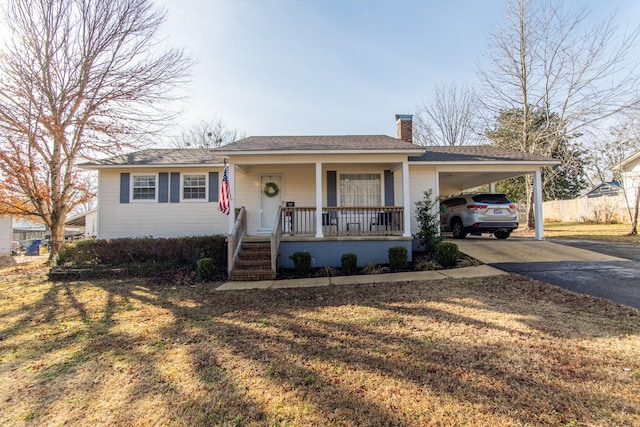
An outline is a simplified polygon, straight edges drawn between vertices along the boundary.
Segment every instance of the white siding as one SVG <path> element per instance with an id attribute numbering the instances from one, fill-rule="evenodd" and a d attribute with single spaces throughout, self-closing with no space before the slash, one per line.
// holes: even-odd
<path id="1" fill-rule="evenodd" d="M 403 206 L 403 186 L 402 169 L 398 167 L 393 173 L 393 177 L 394 199 L 394 206 Z"/>
<path id="2" fill-rule="evenodd" d="M 260 165 L 244 166 L 236 170 L 236 208 L 245 207 L 247 212 L 247 224 L 248 234 L 256 234 L 258 229 L 259 201 L 261 188 L 259 188 L 259 176 L 265 174 L 281 174 L 283 178 L 283 184 L 281 190 L 283 197 L 283 201 L 294 201 L 296 207 L 315 207 L 315 164 L 289 164 L 285 165 Z M 340 173 L 357 172 L 373 172 L 380 173 L 382 178 L 385 169 L 389 169 L 389 165 L 385 164 L 327 164 L 323 166 L 322 178 L 323 206 L 326 206 L 326 196 L 327 192 L 326 179 L 326 171 L 337 171 L 338 177 Z M 399 181 L 400 187 L 395 188 L 395 206 L 402 206 L 402 192 L 401 181 Z M 396 171 L 394 180 L 401 179 L 401 171 Z"/>
<path id="3" fill-rule="evenodd" d="M 315 165 L 302 164 L 300 165 L 287 165 L 283 166 L 277 165 L 254 166 L 236 170 L 236 208 L 245 207 L 247 212 L 247 224 L 248 234 L 255 234 L 259 226 L 259 202 L 260 196 L 259 179 L 260 175 L 269 174 L 281 174 L 283 178 L 283 183 L 281 191 L 283 201 L 294 201 L 296 207 L 315 207 Z"/>
<path id="4" fill-rule="evenodd" d="M 97 225 L 98 215 L 97 210 L 92 210 L 85 215 L 85 235 L 90 236 L 97 236 Z"/>
<path id="5" fill-rule="evenodd" d="M 419 228 L 416 218 L 416 202 L 423 200 L 424 196 L 424 191 L 431 189 L 433 190 L 433 197 L 437 198 L 439 194 L 439 190 L 436 187 L 436 179 L 437 173 L 434 166 L 410 165 L 409 169 L 410 183 L 410 198 L 411 220 L 411 234 L 416 234 Z"/>
<path id="6" fill-rule="evenodd" d="M 11 254 L 12 226 L 12 216 L 2 216 L 0 219 L 0 256 L 9 255 Z"/>
<path id="7" fill-rule="evenodd" d="M 623 178 L 625 190 L 630 203 L 632 204 L 635 198 L 636 190 L 640 184 L 640 159 L 635 161 L 626 165 L 625 164 Z"/>
<path id="8" fill-rule="evenodd" d="M 135 174 L 150 174 L 168 171 L 145 169 L 143 170 L 101 170 L 99 174 L 98 221 L 98 238 L 141 237 L 171 237 L 227 233 L 228 217 L 219 212 L 217 202 L 198 201 L 174 203 L 160 203 L 151 201 L 120 203 L 120 172 Z M 219 171 L 219 182 L 222 178 L 222 170 L 218 168 L 207 169 L 189 170 L 188 173 L 207 173 L 211 171 Z"/>
<path id="9" fill-rule="evenodd" d="M 160 203 L 152 201 L 120 203 L 120 174 L 124 172 L 133 174 L 154 174 L 171 171 L 157 169 L 101 170 L 99 174 L 99 197 L 98 202 L 97 237 L 102 238 L 135 237 L 170 237 L 194 235 L 227 234 L 228 230 L 228 217 L 218 212 L 218 202 L 198 202 Z M 258 230 L 260 193 L 259 178 L 262 174 L 281 174 L 283 178 L 282 193 L 284 201 L 294 201 L 296 207 L 315 207 L 315 163 L 260 165 L 240 165 L 235 172 L 235 209 L 245 206 L 247 213 L 247 226 L 249 234 L 256 234 Z M 385 169 L 393 169 L 388 163 L 367 164 L 323 163 L 323 206 L 326 206 L 326 172 L 330 170 L 339 173 L 358 172 L 376 172 L 382 175 Z M 415 197 L 422 199 L 423 183 L 433 186 L 435 179 L 435 167 L 418 166 L 409 168 L 412 179 L 411 200 L 415 203 Z M 397 168 L 394 172 L 394 197 L 396 206 L 402 206 L 402 170 Z M 192 170 L 180 170 L 181 173 L 205 173 L 218 170 L 220 181 L 222 177 L 222 169 L 212 169 Z M 87 217 L 87 232 L 91 232 L 91 218 Z M 412 219 L 412 233 L 416 229 Z"/>

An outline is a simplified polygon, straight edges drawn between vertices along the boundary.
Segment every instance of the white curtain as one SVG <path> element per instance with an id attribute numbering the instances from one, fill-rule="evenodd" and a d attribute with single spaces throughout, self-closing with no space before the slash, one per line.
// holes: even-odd
<path id="1" fill-rule="evenodd" d="M 373 173 L 356 173 L 352 174 L 340 174 L 340 206 L 347 207 L 355 207 L 378 206 L 382 206 L 381 181 L 381 175 Z"/>

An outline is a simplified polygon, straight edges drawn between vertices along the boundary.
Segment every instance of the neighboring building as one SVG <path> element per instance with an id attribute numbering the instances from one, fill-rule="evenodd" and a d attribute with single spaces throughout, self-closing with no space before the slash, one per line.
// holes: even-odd
<path id="1" fill-rule="evenodd" d="M 620 183 L 616 181 L 611 181 L 609 182 L 602 183 L 591 190 L 585 194 L 585 197 L 590 198 L 594 198 L 599 197 L 606 196 L 610 197 L 617 196 L 621 193 L 622 189 Z"/>
<path id="2" fill-rule="evenodd" d="M 26 241 L 29 241 L 35 239 L 44 239 L 47 232 L 47 228 L 44 224 L 21 218 L 19 219 L 14 219 L 13 224 L 13 240 L 21 242 L 22 244 Z"/>
<path id="3" fill-rule="evenodd" d="M 219 234 L 230 234 L 233 243 L 243 236 L 234 234 L 239 226 L 247 237 L 257 240 L 277 236 L 272 251 L 280 266 L 291 267 L 290 254 L 302 250 L 311 252 L 316 266 L 337 266 L 343 253 L 357 253 L 359 264 L 388 262 L 388 247 L 405 246 L 411 252 L 415 247 L 413 237 L 419 229 L 415 216 L 415 203 L 423 199 L 425 190 L 432 189 L 434 197 L 461 192 L 466 189 L 529 173 L 534 173 L 537 217 L 542 218 L 541 167 L 558 164 L 553 159 L 487 146 L 445 147 L 423 147 L 411 144 L 411 115 L 397 115 L 398 138 L 381 135 L 322 136 L 259 136 L 246 138 L 216 149 L 149 149 L 85 164 L 85 168 L 98 170 L 98 199 L 97 238 L 154 236 L 161 237 Z M 217 210 L 224 163 L 228 165 L 231 212 L 241 212 L 241 219 L 237 224 L 234 215 L 225 216 Z M 536 228 L 536 238 L 543 239 L 542 224 Z"/>
<path id="4" fill-rule="evenodd" d="M 640 186 L 640 151 L 637 152 L 623 160 L 618 167 L 622 173 L 622 180 L 626 195 L 631 204 L 635 201 L 636 192 Z"/>
<path id="5" fill-rule="evenodd" d="M 97 237 L 97 209 L 92 209 L 90 211 L 70 217 L 65 223 L 65 235 L 70 236 Z"/>
<path id="6" fill-rule="evenodd" d="M 12 247 L 12 216 L 0 216 L 0 256 L 11 255 Z"/>

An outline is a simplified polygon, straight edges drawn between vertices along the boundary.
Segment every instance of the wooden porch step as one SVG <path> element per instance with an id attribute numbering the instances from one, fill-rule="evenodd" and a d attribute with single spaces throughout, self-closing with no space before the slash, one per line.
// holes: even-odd
<path id="1" fill-rule="evenodd" d="M 236 263 L 236 268 L 246 268 L 257 267 L 270 268 L 271 264 L 271 260 L 263 258 L 250 258 L 240 257 Z"/>
<path id="2" fill-rule="evenodd" d="M 270 240 L 259 240 L 251 239 L 253 240 L 243 241 L 242 243 L 243 247 L 257 247 L 270 246 Z"/>
<path id="3" fill-rule="evenodd" d="M 271 249 L 271 245 L 270 242 L 243 242 L 241 248 L 241 252 L 252 253 L 270 253 Z"/>
<path id="4" fill-rule="evenodd" d="M 244 255 L 245 257 L 254 258 L 259 257 L 266 258 L 270 257 L 270 252 L 271 254 L 270 248 L 268 251 L 264 250 L 262 250 L 252 249 L 248 250 L 244 248 L 241 248 L 239 255 Z"/>
<path id="5" fill-rule="evenodd" d="M 230 280 L 239 281 L 248 281 L 269 280 L 273 279 L 272 273 L 271 269 L 266 270 L 258 269 L 251 269 L 249 270 L 235 270 L 230 273 L 229 278 Z"/>
<path id="6" fill-rule="evenodd" d="M 242 243 L 235 268 L 229 275 L 230 280 L 252 281 L 273 279 L 273 274 L 271 268 L 271 245 L 270 241 L 258 240 L 249 240 Z"/>

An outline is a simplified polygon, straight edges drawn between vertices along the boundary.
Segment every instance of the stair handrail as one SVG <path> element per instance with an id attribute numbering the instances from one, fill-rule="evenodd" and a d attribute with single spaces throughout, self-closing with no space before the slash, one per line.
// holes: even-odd
<path id="1" fill-rule="evenodd" d="M 277 262 L 279 250 L 280 241 L 282 236 L 282 225 L 283 221 L 282 216 L 282 207 L 280 206 L 277 213 L 276 218 L 277 218 L 274 230 L 271 234 L 271 265 L 272 277 L 275 278 L 277 274 Z"/>
<path id="2" fill-rule="evenodd" d="M 235 267 L 238 257 L 243 239 L 246 234 L 247 223 L 246 216 L 246 210 L 243 205 L 238 212 L 236 218 L 232 232 L 228 235 L 228 273 L 231 273 Z"/>

